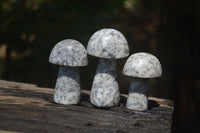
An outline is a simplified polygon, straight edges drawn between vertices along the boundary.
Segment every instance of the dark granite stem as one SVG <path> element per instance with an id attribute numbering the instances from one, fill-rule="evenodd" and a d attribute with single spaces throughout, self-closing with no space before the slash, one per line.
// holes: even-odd
<path id="1" fill-rule="evenodd" d="M 147 90 L 148 88 L 148 79 L 144 78 L 134 78 L 136 77 L 132 78 L 131 83 L 129 90 L 129 92 L 127 102 L 126 104 L 127 108 L 134 110 L 140 110 L 138 111 L 145 110 L 148 108 Z"/>
<path id="2" fill-rule="evenodd" d="M 61 66 L 59 70 L 58 76 L 55 89 L 54 100 L 56 103 L 67 104 L 77 104 L 80 100 L 80 79 L 79 68 L 75 67 L 69 67 Z"/>
<path id="3" fill-rule="evenodd" d="M 102 57 L 99 61 L 98 67 L 96 73 L 93 83 L 91 93 L 90 99 L 92 104 L 99 107 L 110 107 L 118 105 L 120 97 L 119 88 L 118 84 L 116 80 L 117 76 L 116 71 L 116 60 L 114 59 L 103 59 Z"/>
<path id="4" fill-rule="evenodd" d="M 138 93 L 146 95 L 148 86 L 148 79 L 144 78 L 139 78 L 133 77 L 131 80 L 131 84 L 129 89 L 129 93 Z"/>
<path id="5" fill-rule="evenodd" d="M 117 78 L 116 69 L 116 60 L 114 59 L 107 59 L 101 58 L 100 57 L 99 62 L 97 69 L 96 74 L 103 73 L 107 73 L 111 75 L 115 78 Z"/>

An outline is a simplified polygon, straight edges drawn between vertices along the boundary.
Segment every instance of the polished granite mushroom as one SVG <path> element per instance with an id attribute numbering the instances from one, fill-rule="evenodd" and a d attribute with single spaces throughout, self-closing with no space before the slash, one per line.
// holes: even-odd
<path id="1" fill-rule="evenodd" d="M 116 59 L 127 57 L 129 54 L 129 50 L 128 43 L 126 39 L 122 34 L 122 33 L 117 30 L 113 29 L 101 29 L 93 34 L 88 42 L 87 51 L 89 55 L 94 56 L 100 58 L 96 73 L 93 81 L 90 98 L 91 103 L 95 106 L 100 107 L 111 107 L 115 106 L 119 104 L 120 96 L 119 86 L 117 80 L 116 81 L 117 76 L 116 71 Z"/>
<path id="2" fill-rule="evenodd" d="M 125 64 L 125 65 L 123 69 L 123 74 L 129 76 L 133 77 L 132 78 L 129 90 L 126 106 L 128 109 L 140 111 L 147 110 L 148 106 L 147 90 L 148 86 L 148 79 L 151 78 L 160 77 L 162 73 L 162 70 L 161 65 L 159 61 L 154 55 L 148 53 L 144 53 L 143 52 L 139 53 L 136 53 L 130 56 Z"/>
<path id="3" fill-rule="evenodd" d="M 50 55 L 49 60 L 50 63 L 60 65 L 58 76 L 56 83 L 54 97 L 54 102 L 62 104 L 75 104 L 79 103 L 80 99 L 80 78 L 79 67 L 88 65 L 87 52 L 83 45 L 79 42 L 75 40 L 70 39 L 66 39 L 57 43 L 52 50 Z"/>

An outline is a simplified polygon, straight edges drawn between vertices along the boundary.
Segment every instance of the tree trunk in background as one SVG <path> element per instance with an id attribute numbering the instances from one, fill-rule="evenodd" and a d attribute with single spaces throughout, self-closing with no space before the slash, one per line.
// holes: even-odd
<path id="1" fill-rule="evenodd" d="M 200 32 L 198 28 L 200 26 L 198 18 L 200 16 L 198 12 L 199 4 L 197 0 L 193 1 L 185 0 L 170 0 L 166 1 L 162 1 L 161 8 L 160 21 L 160 25 L 158 29 L 158 51 L 160 60 L 164 67 L 163 70 L 163 75 L 161 79 L 160 87 L 170 90 L 167 92 L 173 94 L 172 98 L 175 103 L 175 107 L 173 128 L 173 132 L 196 132 L 199 124 L 198 110 L 200 109 L 199 104 L 199 100 L 200 94 L 198 85 L 200 80 L 199 76 L 200 72 L 200 55 L 199 51 L 200 47 L 199 42 L 199 37 L 198 33 Z"/>
<path id="2" fill-rule="evenodd" d="M 11 50 L 7 44 L 6 51 L 5 63 L 5 67 L 2 77 L 4 78 L 2 79 L 10 80 L 10 75 L 11 77 L 10 73 L 11 75 Z"/>

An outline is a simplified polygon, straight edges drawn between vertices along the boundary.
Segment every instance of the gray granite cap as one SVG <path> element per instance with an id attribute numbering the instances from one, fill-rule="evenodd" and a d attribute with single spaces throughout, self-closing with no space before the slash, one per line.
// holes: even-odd
<path id="1" fill-rule="evenodd" d="M 126 39 L 122 34 L 122 33 L 117 30 L 113 29 L 108 29 L 102 29 L 94 33 L 91 37 L 89 41 L 87 46 L 87 50 L 88 54 L 94 56 L 104 58 L 115 58 L 115 59 L 127 57 L 129 54 L 129 48 L 128 43 Z"/>
<path id="2" fill-rule="evenodd" d="M 147 53 L 139 52 L 141 53 L 136 53 L 130 56 L 126 62 L 125 65 L 123 69 L 123 74 L 129 76 L 133 77 L 146 78 L 160 77 L 162 73 L 162 69 L 161 65 L 159 61 L 154 55 Z"/>
<path id="3" fill-rule="evenodd" d="M 52 50 L 49 58 L 49 62 L 51 63 L 60 65 L 65 66 L 86 66 L 88 64 L 87 53 L 87 52 L 84 46 L 79 42 L 75 40 L 71 39 L 66 39 L 62 41 L 61 41 L 56 44 Z"/>

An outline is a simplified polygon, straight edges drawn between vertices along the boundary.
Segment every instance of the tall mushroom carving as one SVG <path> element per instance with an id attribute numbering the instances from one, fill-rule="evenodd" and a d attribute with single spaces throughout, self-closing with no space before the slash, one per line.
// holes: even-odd
<path id="1" fill-rule="evenodd" d="M 126 39 L 122 34 L 122 33 L 117 30 L 108 28 L 109 29 L 102 29 L 94 33 L 91 37 L 89 41 L 87 46 L 87 50 L 88 54 L 92 56 L 99 57 L 99 62 L 97 70 L 93 81 L 90 98 L 91 103 L 95 106 L 100 107 L 110 107 L 118 105 L 120 98 L 120 94 L 119 87 L 118 83 L 116 79 L 117 78 L 116 69 L 116 59 L 127 57 L 129 54 L 129 50 L 128 43 Z"/>
<path id="2" fill-rule="evenodd" d="M 65 104 L 77 104 L 80 100 L 80 80 L 79 67 L 88 65 L 87 52 L 83 45 L 79 42 L 75 40 L 71 39 L 66 39 L 62 41 L 61 41 L 56 44 L 52 50 L 50 55 L 49 60 L 50 63 L 60 65 L 58 76 L 56 83 L 54 96 L 54 100 L 56 103 Z"/>
<path id="3" fill-rule="evenodd" d="M 132 78 L 129 90 L 129 92 L 126 105 L 127 108 L 132 110 L 136 110 L 140 111 L 147 110 L 148 106 L 147 92 L 148 86 L 148 79 L 151 78 L 160 77 L 162 73 L 162 68 L 160 63 L 158 59 L 153 55 L 148 53 L 140 52 L 141 53 L 136 53 L 130 56 L 126 62 L 124 67 L 123 70 L 123 74 L 129 76 L 133 77 Z"/>

